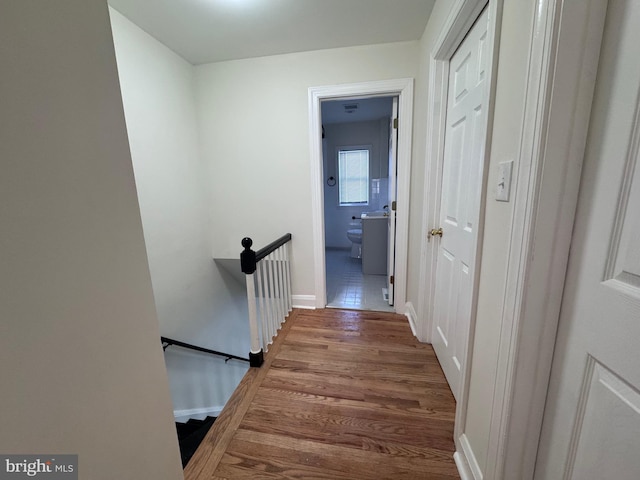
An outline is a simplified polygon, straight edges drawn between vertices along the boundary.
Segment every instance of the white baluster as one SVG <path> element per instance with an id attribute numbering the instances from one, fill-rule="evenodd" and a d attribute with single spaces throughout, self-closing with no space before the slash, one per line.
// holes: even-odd
<path id="1" fill-rule="evenodd" d="M 258 262 L 256 267 L 257 269 L 256 273 L 257 293 L 259 304 L 259 315 L 262 338 L 262 343 L 264 351 L 267 351 L 268 344 L 268 340 L 266 328 L 266 317 L 264 293 L 262 277 L 263 266 L 263 262 Z"/>
<path id="2" fill-rule="evenodd" d="M 284 320 L 287 315 L 286 300 L 285 286 L 284 275 L 284 270 L 283 266 L 284 262 L 283 253 L 283 248 L 282 246 L 277 250 L 278 264 L 278 280 L 280 295 L 279 299 L 279 303 L 281 314 L 279 321 L 280 327 L 284 322 Z"/>
<path id="3" fill-rule="evenodd" d="M 280 329 L 283 317 L 283 313 L 282 309 L 281 298 L 282 294 L 280 278 L 280 272 L 279 249 L 274 252 L 274 267 L 275 275 L 274 275 L 276 295 L 276 302 L 278 314 L 277 319 L 277 328 Z"/>
<path id="4" fill-rule="evenodd" d="M 265 309 L 266 313 L 265 324 L 267 335 L 266 344 L 267 342 L 267 349 L 269 344 L 271 344 L 272 340 L 273 333 L 271 327 L 273 312 L 272 312 L 270 296 L 269 291 L 269 279 L 268 272 L 269 266 L 267 258 L 262 260 L 263 268 L 263 286 L 265 298 Z"/>
<path id="5" fill-rule="evenodd" d="M 272 253 L 266 259 L 268 263 L 269 281 L 270 302 L 272 314 L 271 319 L 270 325 L 272 333 L 272 337 L 277 335 L 277 320 L 278 314 L 275 296 L 275 278 L 274 280 L 275 271 L 274 273 L 275 268 Z"/>
<path id="6" fill-rule="evenodd" d="M 254 274 L 246 274 L 246 280 L 248 303 L 249 317 L 251 341 L 251 354 L 258 355 L 261 351 L 258 329 L 257 318 L 255 289 Z"/>
<path id="7" fill-rule="evenodd" d="M 292 302 L 291 283 L 290 260 L 289 248 L 290 242 L 289 242 L 284 245 L 285 261 L 285 275 L 287 295 L 287 311 L 290 312 L 292 311 Z"/>

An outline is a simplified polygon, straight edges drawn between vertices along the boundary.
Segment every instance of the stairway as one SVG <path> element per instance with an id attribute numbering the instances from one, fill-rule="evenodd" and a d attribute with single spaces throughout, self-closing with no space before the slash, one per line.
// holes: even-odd
<path id="1" fill-rule="evenodd" d="M 183 468 L 186 466 L 211 427 L 216 419 L 216 417 L 207 416 L 204 420 L 190 419 L 185 423 L 176 422 L 176 427 L 180 449 Z"/>

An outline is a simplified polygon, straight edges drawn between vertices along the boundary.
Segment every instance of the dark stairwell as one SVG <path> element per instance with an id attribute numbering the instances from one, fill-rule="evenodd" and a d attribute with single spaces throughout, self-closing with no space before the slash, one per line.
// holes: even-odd
<path id="1" fill-rule="evenodd" d="M 183 469 L 185 468 L 191 458 L 215 421 L 217 417 L 207 416 L 204 420 L 190 419 L 185 423 L 176 422 L 176 427 L 180 450 Z"/>

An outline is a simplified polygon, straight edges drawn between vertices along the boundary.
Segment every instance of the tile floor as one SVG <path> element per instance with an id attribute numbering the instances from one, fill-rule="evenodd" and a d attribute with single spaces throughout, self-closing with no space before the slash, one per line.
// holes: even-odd
<path id="1" fill-rule="evenodd" d="M 386 275 L 362 275 L 361 259 L 350 258 L 350 249 L 329 249 L 325 250 L 326 263 L 327 299 L 328 307 L 393 312 L 393 307 L 388 304 L 383 295 L 383 289 L 386 289 Z"/>

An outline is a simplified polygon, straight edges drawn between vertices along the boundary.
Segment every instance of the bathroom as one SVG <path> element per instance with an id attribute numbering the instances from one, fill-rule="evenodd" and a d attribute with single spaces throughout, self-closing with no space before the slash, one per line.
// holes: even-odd
<path id="1" fill-rule="evenodd" d="M 327 307 L 382 311 L 394 311 L 388 297 L 387 280 L 389 221 L 389 155 L 390 121 L 393 105 L 393 97 L 377 97 L 364 99 L 327 101 L 322 103 L 324 196 L 325 255 L 326 262 Z"/>

